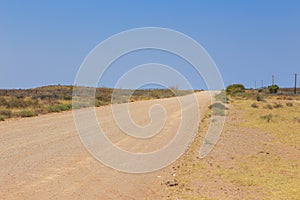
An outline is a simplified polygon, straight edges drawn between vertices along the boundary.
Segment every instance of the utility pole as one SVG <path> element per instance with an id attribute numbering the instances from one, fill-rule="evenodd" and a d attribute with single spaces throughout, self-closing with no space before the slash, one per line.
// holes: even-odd
<path id="1" fill-rule="evenodd" d="M 296 96 L 297 90 L 297 75 L 299 75 L 295 73 L 295 78 L 294 89 L 294 93 Z"/>
<path id="2" fill-rule="evenodd" d="M 263 80 L 261 80 L 261 87 L 263 90 Z"/>
<path id="3" fill-rule="evenodd" d="M 274 80 L 274 75 L 272 75 L 272 86 L 273 86 L 275 81 Z"/>

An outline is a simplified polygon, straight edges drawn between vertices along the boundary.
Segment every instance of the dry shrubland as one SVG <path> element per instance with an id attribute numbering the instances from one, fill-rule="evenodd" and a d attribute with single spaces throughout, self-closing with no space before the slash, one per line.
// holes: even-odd
<path id="1" fill-rule="evenodd" d="M 0 121 L 14 117 L 31 117 L 46 113 L 66 111 L 72 109 L 72 97 L 74 86 L 62 86 L 46 86 L 32 89 L 20 90 L 0 90 Z M 122 103 L 142 100 L 166 98 L 171 97 L 185 95 L 193 92 L 193 91 L 166 89 L 146 89 L 132 90 L 122 89 L 100 88 L 96 88 L 95 99 L 91 102 L 86 102 L 76 105 L 77 108 L 92 106 L 98 107 L 112 103 Z M 112 95 L 114 92 L 114 97 L 112 101 Z"/>

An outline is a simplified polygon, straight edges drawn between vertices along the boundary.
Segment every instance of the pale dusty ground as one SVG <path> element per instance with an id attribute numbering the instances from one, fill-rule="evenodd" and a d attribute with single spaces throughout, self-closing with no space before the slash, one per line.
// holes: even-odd
<path id="1" fill-rule="evenodd" d="M 164 192 L 162 185 L 162 179 L 157 176 L 163 177 L 169 173 L 167 168 L 153 173 L 141 174 L 128 174 L 116 171 L 105 166 L 96 160 L 89 154 L 81 143 L 75 127 L 72 112 L 64 112 L 62 113 L 51 114 L 31 118 L 10 120 L 0 123 L 0 199 L 144 199 L 149 196 L 153 199 L 160 199 Z M 100 123 L 108 133 L 108 136 L 116 145 L 129 151 L 140 152 L 154 151 L 160 148 L 169 142 L 178 126 L 180 119 L 179 106 L 175 97 L 169 99 L 135 102 L 130 104 L 133 119 L 135 119 L 137 124 L 142 125 L 149 123 L 148 108 L 157 103 L 163 104 L 167 112 L 168 119 L 161 134 L 152 138 L 147 142 L 135 139 L 122 135 L 120 130 L 115 127 L 108 107 L 97 108 L 97 115 Z M 197 93 L 201 113 L 204 113 L 210 101 L 210 97 L 207 92 Z"/>
<path id="2" fill-rule="evenodd" d="M 242 123 L 251 120 L 244 117 L 247 108 L 239 108 L 234 102 L 226 106 L 230 108 L 227 113 L 225 126 L 218 142 L 208 156 L 203 159 L 199 158 L 198 150 L 202 143 L 207 129 L 207 121 L 210 118 L 205 118 L 200 125 L 200 131 L 193 144 L 184 156 L 171 165 L 172 170 L 166 169 L 169 172 L 163 180 L 171 180 L 176 179 L 179 185 L 175 187 L 165 187 L 163 199 L 169 200 L 178 199 L 182 200 L 219 199 L 247 199 L 251 200 L 272 199 L 299 199 L 300 193 L 300 162 L 299 158 L 300 152 L 299 144 L 289 143 L 293 141 L 285 143 L 285 137 L 289 130 L 285 130 L 280 134 L 275 131 L 268 131 L 257 128 L 251 128 Z M 300 124 L 292 121 L 292 125 L 291 130 L 300 130 Z M 259 118 L 260 114 L 254 115 L 253 118 Z M 268 122 L 261 122 L 267 127 Z M 287 110 L 296 110 L 293 107 Z M 250 109 L 251 102 L 247 105 Z M 266 113 L 271 112 L 262 109 Z M 287 123 L 289 119 L 285 119 Z"/>

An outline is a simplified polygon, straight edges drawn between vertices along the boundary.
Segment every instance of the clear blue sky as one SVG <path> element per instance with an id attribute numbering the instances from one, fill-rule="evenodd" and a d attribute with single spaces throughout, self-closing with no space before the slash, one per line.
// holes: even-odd
<path id="1" fill-rule="evenodd" d="M 300 73 L 300 1 L 275 0 L 232 1 L 228 0 L 218 1 L 213 0 L 199 1 L 152 0 L 148 1 L 63 1 L 59 0 L 39 1 L 29 1 L 2 0 L 0 6 L 0 88 L 29 88 L 52 84 L 72 84 L 78 69 L 83 60 L 96 45 L 108 37 L 119 32 L 132 28 L 154 26 L 174 29 L 190 36 L 200 43 L 209 53 L 217 65 L 223 77 L 225 85 L 233 83 L 242 83 L 249 87 L 254 87 L 254 81 L 264 80 L 265 84 L 271 84 L 271 76 L 275 75 L 276 83 L 285 87 L 292 87 L 294 73 Z M 206 88 L 199 83 L 193 80 L 196 88 Z M 109 81 L 101 84 L 107 86 L 111 86 Z"/>

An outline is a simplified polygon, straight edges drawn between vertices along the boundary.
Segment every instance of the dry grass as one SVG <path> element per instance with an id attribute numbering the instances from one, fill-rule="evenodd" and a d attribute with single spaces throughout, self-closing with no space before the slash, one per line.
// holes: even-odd
<path id="1" fill-rule="evenodd" d="M 23 90 L 0 90 L 0 121 L 3 121 L 9 118 L 18 117 L 32 117 L 41 114 L 64 111 L 72 109 L 72 95 L 74 87 L 72 86 L 46 86 L 38 88 Z M 165 98 L 186 95 L 195 91 L 189 91 L 166 89 L 133 90 L 102 88 L 96 88 L 95 100 L 91 101 L 80 101 L 84 103 L 76 105 L 76 108 L 95 106 L 97 107 L 107 105 L 113 103 L 123 103 L 144 100 Z M 117 94 L 115 99 L 111 100 L 113 92 Z"/>
<path id="2" fill-rule="evenodd" d="M 273 139 L 269 143 L 270 149 L 268 150 L 270 153 L 264 156 L 249 156 L 245 157 L 240 161 L 238 163 L 240 171 L 238 174 L 229 172 L 225 174 L 227 178 L 241 185 L 250 184 L 265 188 L 269 195 L 270 199 L 297 199 L 300 195 L 299 184 L 300 186 L 300 170 L 299 151 L 300 137 L 299 133 L 300 127 L 300 123 L 296 120 L 300 115 L 300 103 L 294 103 L 293 107 L 289 106 L 285 106 L 286 100 L 277 100 L 273 97 L 266 100 L 268 103 L 273 105 L 274 109 L 267 111 L 264 109 L 254 109 L 249 106 L 254 101 L 248 100 L 234 102 L 242 112 L 245 120 L 240 126 L 247 128 L 254 128 L 270 134 Z M 273 117 L 268 123 L 260 118 L 267 113 Z M 262 108 L 264 103 L 258 103 Z"/>
<path id="3" fill-rule="evenodd" d="M 267 97 L 265 102 L 259 102 L 252 100 L 238 100 L 233 102 L 241 112 L 243 121 L 240 125 L 245 128 L 250 128 L 259 131 L 265 132 L 271 135 L 272 141 L 268 143 L 270 147 L 268 155 L 262 156 L 246 156 L 237 162 L 239 169 L 239 174 L 234 170 L 228 170 L 224 171 L 224 178 L 230 180 L 236 184 L 241 186 L 254 185 L 265 189 L 270 199 L 298 199 L 300 193 L 299 189 L 300 181 L 300 172 L 299 168 L 300 164 L 299 159 L 299 149 L 297 149 L 300 142 L 300 134 L 299 136 L 300 124 L 296 120 L 300 115 L 300 103 L 294 103 L 293 106 L 285 106 L 287 102 L 294 99 L 290 97 L 278 99 L 278 97 L 272 96 Z M 287 156 L 284 149 L 292 150 L 293 156 Z M 265 109 L 266 105 L 272 105 L 273 109 L 269 110 Z M 256 103 L 259 106 L 254 108 L 249 105 Z M 272 116 L 270 120 L 266 120 L 266 116 Z"/>
<path id="4" fill-rule="evenodd" d="M 231 97 L 231 103 L 228 117 L 220 140 L 208 157 L 201 159 L 197 158 L 200 146 L 203 140 L 203 135 L 206 131 L 209 120 L 209 116 L 202 122 L 200 132 L 191 147 L 183 157 L 172 166 L 181 166 L 176 171 L 176 179 L 179 183 L 178 187 L 166 187 L 166 192 L 170 199 L 189 199 L 187 200 L 199 199 L 299 199 L 300 193 L 300 159 L 299 161 L 300 151 L 299 147 L 300 141 L 300 104 L 297 97 L 269 96 L 264 96 L 264 101 L 257 101 L 255 97 L 247 95 L 245 99 L 240 96 L 237 98 Z M 272 115 L 272 119 L 268 122 L 260 116 Z M 272 105 L 273 109 L 267 109 L 263 108 L 268 104 Z M 287 106 L 286 102 L 293 102 L 293 106 Z M 255 102 L 256 106 L 250 106 L 254 104 Z"/>
<path id="5" fill-rule="evenodd" d="M 250 105 L 255 101 L 249 100 L 239 100 L 235 102 L 239 109 L 243 111 L 243 119 L 247 119 L 241 125 L 245 127 L 257 128 L 266 131 L 271 134 L 272 134 L 278 139 L 285 144 L 295 146 L 300 144 L 300 137 L 299 133 L 300 127 L 300 123 L 297 123 L 295 119 L 299 118 L 300 114 L 300 102 L 296 103 L 292 106 L 286 106 L 286 100 L 277 100 L 273 98 L 267 100 L 267 102 L 254 102 L 260 107 L 258 108 L 252 108 Z M 270 123 L 266 123 L 261 117 L 266 115 L 272 115 L 272 119 Z M 264 109 L 266 105 L 273 105 L 273 109 L 268 110 Z"/>

